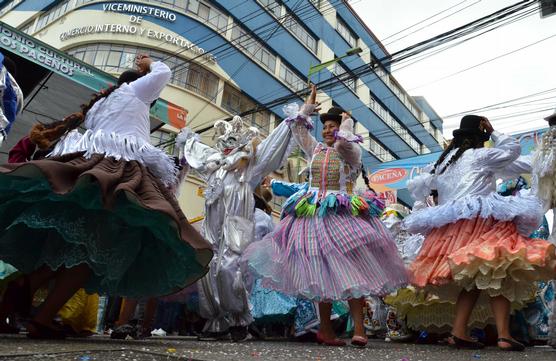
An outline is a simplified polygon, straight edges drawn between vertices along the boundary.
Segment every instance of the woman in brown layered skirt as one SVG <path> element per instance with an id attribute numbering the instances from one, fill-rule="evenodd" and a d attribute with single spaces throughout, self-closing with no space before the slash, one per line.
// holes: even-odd
<path id="1" fill-rule="evenodd" d="M 152 61 L 147 55 L 137 59 L 138 71 L 124 72 L 121 84 L 96 95 L 81 111 L 53 124 L 35 126 L 30 135 L 31 140 L 41 148 L 46 149 L 56 145 L 47 159 L 0 166 L 0 260 L 11 264 L 26 275 L 9 285 L 0 308 L 0 332 L 15 332 L 13 322 L 4 320 L 15 312 L 27 313 L 34 291 L 49 281 L 55 280 L 54 288 L 27 327 L 31 338 L 64 338 L 64 333 L 51 323 L 57 311 L 81 287 L 89 291 L 135 298 L 171 294 L 194 282 L 205 274 L 212 255 L 211 247 L 201 235 L 189 225 L 170 189 L 175 186 L 177 170 L 172 159 L 149 143 L 149 105 L 157 99 L 170 78 L 172 72 L 164 63 Z M 87 131 L 82 135 L 73 131 L 82 125 Z"/>

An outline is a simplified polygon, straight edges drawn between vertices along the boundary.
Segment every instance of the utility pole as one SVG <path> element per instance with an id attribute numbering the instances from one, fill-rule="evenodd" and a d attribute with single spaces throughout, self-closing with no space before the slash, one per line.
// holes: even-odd
<path id="1" fill-rule="evenodd" d="M 540 12 L 541 18 L 545 18 L 552 15 L 556 14 L 556 0 L 540 0 L 539 6 L 540 8 Z"/>

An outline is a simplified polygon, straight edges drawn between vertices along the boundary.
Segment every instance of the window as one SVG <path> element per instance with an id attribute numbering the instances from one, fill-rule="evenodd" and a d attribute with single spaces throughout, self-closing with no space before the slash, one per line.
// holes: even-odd
<path id="1" fill-rule="evenodd" d="M 228 16 L 216 8 L 202 1 L 196 0 L 146 0 L 145 2 L 155 5 L 159 5 L 171 8 L 182 12 L 192 14 L 204 21 L 202 22 L 221 31 L 225 31 L 228 23 Z M 96 0 L 67 0 L 51 9 L 40 17 L 37 26 L 37 32 L 76 7 L 87 4 Z M 0 11 L 0 16 L 6 7 Z M 22 1 L 18 0 L 13 3 Z"/>
<path id="2" fill-rule="evenodd" d="M 37 22 L 36 31 L 39 31 L 65 14 L 68 10 L 69 0 L 66 0 L 54 7 L 44 14 L 40 16 Z"/>
<path id="3" fill-rule="evenodd" d="M 370 109 L 382 119 L 385 123 L 388 126 L 418 154 L 423 154 L 422 151 L 421 145 L 400 123 L 391 115 L 389 111 L 384 108 L 374 97 L 371 92 L 371 100 L 369 104 Z"/>
<path id="4" fill-rule="evenodd" d="M 277 1 L 273 0 L 259 0 L 259 2 L 265 6 L 266 10 L 267 10 L 272 13 L 274 17 L 279 18 L 281 15 L 281 6 Z"/>
<path id="5" fill-rule="evenodd" d="M 257 104 L 238 90 L 227 84 L 225 84 L 223 94 L 222 107 L 231 113 L 236 115 L 246 111 L 254 109 L 257 105 Z M 269 135 L 270 121 L 270 112 L 266 111 L 261 111 L 244 117 L 243 118 L 244 122 L 259 129 L 264 136 Z"/>
<path id="6" fill-rule="evenodd" d="M 135 58 L 138 53 L 149 53 L 154 60 L 163 60 L 173 71 L 172 77 L 169 83 L 185 88 L 210 99 L 214 102 L 218 91 L 219 78 L 213 73 L 199 65 L 179 58 L 170 54 L 150 49 L 114 44 L 94 44 L 69 49 L 68 53 L 78 59 L 95 66 L 103 70 L 114 73 L 120 73 L 128 69 L 133 67 Z"/>
<path id="7" fill-rule="evenodd" d="M 353 32 L 351 31 L 344 21 L 339 18 L 337 18 L 337 24 L 336 29 L 340 34 L 348 43 L 351 47 L 356 47 L 357 43 L 357 39 Z"/>
<path id="8" fill-rule="evenodd" d="M 322 4 L 322 0 L 310 0 L 310 1 L 313 5 L 314 6 L 318 9 L 316 10 L 320 10 L 320 8 Z"/>
<path id="9" fill-rule="evenodd" d="M 75 7 L 95 1 L 96 0 L 76 0 Z"/>
<path id="10" fill-rule="evenodd" d="M 232 40 L 237 46 L 241 48 L 249 54 L 259 63 L 269 70 L 270 72 L 274 74 L 276 66 L 276 56 L 269 51 L 264 45 L 255 39 L 249 34 L 238 26 L 234 26 L 232 33 Z"/>
<path id="11" fill-rule="evenodd" d="M 23 25 L 20 29 L 23 32 L 27 34 L 32 34 L 34 26 L 34 20 L 31 21 Z"/>
<path id="12" fill-rule="evenodd" d="M 304 80 L 298 76 L 290 69 L 283 63 L 281 63 L 280 68 L 279 74 L 279 78 L 285 82 L 289 87 L 295 91 L 300 91 L 306 88 L 306 85 Z"/>
<path id="13" fill-rule="evenodd" d="M 0 10 L 0 16 L 2 16 L 4 15 L 22 2 L 22 0 L 13 0 L 9 2 L 1 9 Z"/>
<path id="14" fill-rule="evenodd" d="M 173 140 L 176 138 L 176 134 L 158 130 L 150 134 L 150 140 L 152 145 L 158 147 L 162 146 L 167 154 L 173 155 L 174 151 L 174 144 Z"/>
<path id="15" fill-rule="evenodd" d="M 383 162 L 386 162 L 391 161 L 396 159 L 388 150 L 383 147 L 376 141 L 372 138 L 372 133 L 369 133 L 369 150 L 378 158 Z"/>
<path id="16" fill-rule="evenodd" d="M 317 54 L 317 40 L 294 18 L 292 14 L 288 14 L 284 18 L 282 25 L 288 30 L 303 44 L 310 49 L 313 53 Z M 279 21 L 282 19 L 281 12 L 281 4 L 274 0 L 259 0 L 260 3 L 264 5 L 269 12 Z"/>
<path id="17" fill-rule="evenodd" d="M 314 53 L 317 54 L 317 40 L 296 20 L 292 16 L 288 16 L 283 23 L 284 27 L 294 34 L 302 43 Z"/>
<path id="18" fill-rule="evenodd" d="M 348 73 L 346 74 L 351 74 L 351 72 L 338 62 L 335 62 L 332 71 L 337 77 L 341 77 L 345 78 L 347 75 L 344 74 Z M 342 80 L 342 83 L 355 93 L 357 92 L 356 79 L 355 77 L 351 76 L 350 77 L 344 80 Z"/>

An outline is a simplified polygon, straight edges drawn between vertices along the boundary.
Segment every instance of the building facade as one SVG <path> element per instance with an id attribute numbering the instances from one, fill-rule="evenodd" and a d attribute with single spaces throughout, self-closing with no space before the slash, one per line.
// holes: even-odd
<path id="1" fill-rule="evenodd" d="M 388 56 L 387 50 L 344 0 L 165 0 L 131 1 L 68 0 L 12 0 L 0 2 L 0 20 L 44 42 L 102 70 L 116 75 L 131 67 L 137 54 L 146 53 L 167 63 L 173 70 L 172 80 L 161 97 L 188 110 L 187 125 L 202 133 L 208 144 L 211 140 L 210 128 L 215 121 L 259 106 L 262 110 L 243 119 L 267 135 L 282 118 L 282 103 L 266 110 L 264 104 L 304 89 L 307 85 L 307 76 L 310 66 L 344 55 L 350 49 L 358 47 L 363 50 L 312 76 L 311 81 L 318 82 L 347 73 L 372 62 L 379 63 L 373 72 L 351 77 L 319 94 L 324 110 L 335 104 L 351 112 L 356 122 L 356 132 L 364 137 L 364 166 L 369 168 L 378 163 L 442 150 L 442 119 L 430 118 L 434 112 L 419 105 L 378 61 Z M 154 145 L 170 144 L 176 129 L 166 127 L 152 134 Z M 193 176 L 182 191 L 182 198 L 199 197 L 197 190 L 203 184 Z M 188 202 L 183 208 L 190 218 L 202 214 L 202 202 Z M 302 164 L 298 161 L 289 165 L 285 171 L 291 180 L 298 180 L 295 176 Z M 321 133 L 317 123 L 315 134 Z"/>

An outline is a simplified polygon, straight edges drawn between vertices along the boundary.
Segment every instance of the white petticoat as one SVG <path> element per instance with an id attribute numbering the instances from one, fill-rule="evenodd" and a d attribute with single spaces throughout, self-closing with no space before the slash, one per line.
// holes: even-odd
<path id="1" fill-rule="evenodd" d="M 529 190 L 522 190 L 518 195 L 505 197 L 496 193 L 492 193 L 486 196 L 470 196 L 452 201 L 438 206 L 425 208 L 414 212 L 403 221 L 407 230 L 412 233 L 417 233 L 426 234 L 432 230 L 463 219 L 471 219 L 476 217 L 487 218 L 491 217 L 499 221 L 514 221 L 520 234 L 527 237 L 541 224 L 543 215 L 543 207 L 539 200 L 531 194 Z"/>

